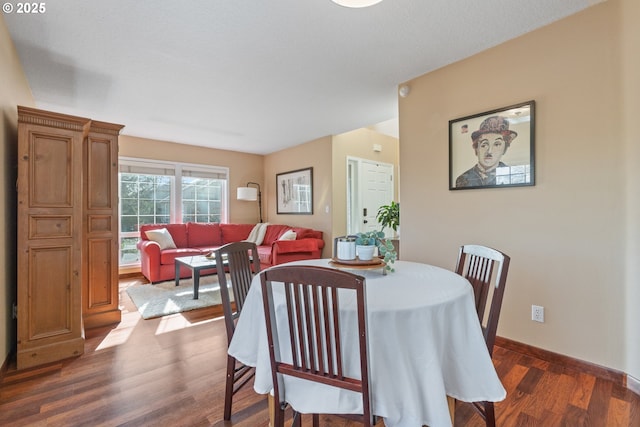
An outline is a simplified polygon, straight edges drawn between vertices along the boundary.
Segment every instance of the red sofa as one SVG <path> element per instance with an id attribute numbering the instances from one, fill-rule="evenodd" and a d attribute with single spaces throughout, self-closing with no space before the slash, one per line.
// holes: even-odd
<path id="1" fill-rule="evenodd" d="M 142 225 L 140 229 L 140 239 L 137 245 L 140 252 L 142 274 L 152 283 L 175 279 L 175 258 L 185 256 L 204 254 L 230 242 L 246 240 L 254 227 L 254 224 L 197 223 L 189 222 L 184 224 L 164 224 Z M 305 228 L 268 224 L 263 241 L 258 247 L 261 269 L 291 261 L 320 258 L 324 244 L 322 231 Z M 160 244 L 147 238 L 146 230 L 166 228 L 175 243 L 176 249 L 160 249 Z M 278 240 L 288 230 L 296 231 L 296 240 Z M 191 277 L 191 271 L 182 266 L 179 277 Z"/>

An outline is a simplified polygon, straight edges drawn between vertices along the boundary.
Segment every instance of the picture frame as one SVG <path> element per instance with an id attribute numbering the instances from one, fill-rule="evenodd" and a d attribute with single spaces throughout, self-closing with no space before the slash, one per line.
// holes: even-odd
<path id="1" fill-rule="evenodd" d="M 455 119 L 449 121 L 449 190 L 457 190 L 527 186 L 535 186 L 535 164 L 534 157 L 535 135 L 535 101 L 533 100 L 481 113 Z"/>
<path id="2" fill-rule="evenodd" d="M 313 167 L 291 171 L 280 173 L 276 175 L 277 210 L 277 214 L 288 214 L 313 215 Z"/>

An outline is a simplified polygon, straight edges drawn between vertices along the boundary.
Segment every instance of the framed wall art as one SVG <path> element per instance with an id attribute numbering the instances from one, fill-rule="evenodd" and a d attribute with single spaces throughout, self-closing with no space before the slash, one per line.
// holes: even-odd
<path id="1" fill-rule="evenodd" d="M 449 121 L 449 190 L 526 186 L 535 185 L 534 141 L 535 121 L 535 102 L 534 100 Z"/>
<path id="2" fill-rule="evenodd" d="M 313 167 L 293 171 L 276 174 L 277 204 L 277 214 L 313 214 Z"/>

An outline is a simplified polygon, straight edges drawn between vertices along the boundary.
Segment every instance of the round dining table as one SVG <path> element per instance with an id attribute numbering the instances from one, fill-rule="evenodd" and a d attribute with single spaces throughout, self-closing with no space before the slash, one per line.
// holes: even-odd
<path id="1" fill-rule="evenodd" d="M 367 319 L 372 405 L 373 413 L 383 418 L 387 427 L 418 427 L 425 425 L 435 427 L 452 425 L 448 396 L 461 401 L 502 401 L 507 394 L 497 375 L 485 343 L 475 307 L 472 287 L 466 279 L 446 269 L 426 264 L 399 260 L 394 263 L 395 271 L 382 275 L 382 269 L 360 270 L 352 271 L 365 277 Z M 263 394 L 272 392 L 272 379 L 259 274 L 253 280 L 228 350 L 229 354 L 245 364 L 256 368 L 254 391 Z M 356 393 L 288 377 L 285 381 L 286 399 L 298 412 L 335 414 L 346 413 L 362 413 L 362 398 Z M 336 268 L 337 264 L 328 259 L 294 261 L 290 265 L 312 265 Z M 343 332 L 345 338 L 352 333 L 354 345 L 357 341 L 357 326 L 343 325 L 352 331 Z M 354 351 L 352 366 L 356 372 L 359 355 Z"/>

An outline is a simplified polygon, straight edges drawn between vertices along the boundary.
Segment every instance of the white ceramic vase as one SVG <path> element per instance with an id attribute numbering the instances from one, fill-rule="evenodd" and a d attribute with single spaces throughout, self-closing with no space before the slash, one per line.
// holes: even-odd
<path id="1" fill-rule="evenodd" d="M 368 261 L 373 259 L 373 257 L 376 247 L 375 245 L 370 245 L 366 246 L 362 245 L 357 245 L 356 247 L 356 251 L 358 255 L 358 258 L 363 261 Z"/>
<path id="2" fill-rule="evenodd" d="M 337 244 L 337 253 L 336 255 L 338 259 L 345 260 L 354 260 L 356 257 L 356 249 L 355 238 L 347 237 L 339 238 Z"/>

